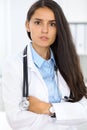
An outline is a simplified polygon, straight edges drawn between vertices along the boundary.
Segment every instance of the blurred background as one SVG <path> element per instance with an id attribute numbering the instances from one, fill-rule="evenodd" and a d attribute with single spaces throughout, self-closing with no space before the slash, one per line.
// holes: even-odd
<path id="1" fill-rule="evenodd" d="M 0 115 L 0 128 L 1 126 L 3 130 L 10 130 L 10 128 L 6 121 L 5 116 L 3 103 L 2 94 L 2 81 L 1 83 L 2 77 L 2 68 L 4 60 L 9 56 L 17 53 L 22 50 L 27 43 L 28 45 L 29 40 L 27 36 L 26 30 L 25 27 L 25 23 L 27 12 L 32 3 L 33 3 L 37 0 L 0 0 Z M 85 82 L 87 85 L 87 0 L 54 0 L 59 3 L 63 10 L 68 21 L 70 25 L 71 30 L 75 44 L 77 52 L 79 56 L 82 70 L 84 77 Z M 83 124 L 85 125 L 78 126 L 78 130 L 87 130 L 87 124 Z M 3 124 L 6 123 L 6 125 Z"/>

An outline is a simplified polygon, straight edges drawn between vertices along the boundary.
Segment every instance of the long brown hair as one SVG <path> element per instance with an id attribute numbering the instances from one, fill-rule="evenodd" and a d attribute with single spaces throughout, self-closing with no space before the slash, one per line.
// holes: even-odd
<path id="1" fill-rule="evenodd" d="M 83 96 L 87 97 L 87 92 L 83 77 L 80 66 L 79 59 L 78 55 L 77 55 L 75 47 L 73 41 L 69 26 L 69 25 L 61 8 L 55 1 L 51 0 L 39 0 L 33 4 L 29 10 L 27 14 L 27 19 L 29 22 L 31 18 L 34 13 L 37 9 L 43 7 L 41 8 L 47 7 L 51 9 L 54 13 L 56 21 L 57 31 L 58 32 L 54 43 L 51 46 L 51 48 L 53 52 L 55 58 L 57 69 L 59 69 L 60 72 L 63 77 L 68 85 L 70 90 L 70 98 L 74 99 L 71 101 L 74 102 L 81 100 Z M 30 39 L 31 39 L 30 34 L 31 33 L 27 32 Z"/>

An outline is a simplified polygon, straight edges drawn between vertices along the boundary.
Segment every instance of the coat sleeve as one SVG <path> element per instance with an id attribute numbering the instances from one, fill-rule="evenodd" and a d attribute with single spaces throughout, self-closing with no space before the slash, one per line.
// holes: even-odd
<path id="1" fill-rule="evenodd" d="M 22 98 L 22 85 L 23 81 L 22 76 L 23 75 L 22 72 L 22 64 L 21 62 L 23 61 L 19 61 L 19 62 L 15 60 L 11 60 L 13 61 L 11 63 L 7 62 L 6 63 L 3 68 L 2 73 L 2 90 L 3 96 L 4 106 L 8 121 L 10 125 L 13 129 L 26 128 L 26 130 L 30 128 L 33 128 L 33 124 L 34 126 L 37 122 L 38 124 L 38 116 L 40 116 L 36 114 L 28 111 L 21 111 L 19 107 L 19 103 L 21 102 Z"/>
<path id="2" fill-rule="evenodd" d="M 61 124 L 68 125 L 74 125 L 82 123 L 87 122 L 87 100 L 84 96 L 80 101 L 74 103 L 68 102 L 63 101 L 59 103 L 53 103 L 53 106 L 55 110 L 56 116 L 56 118 L 59 124 L 60 121 Z M 58 71 L 59 75 L 58 73 L 59 77 L 59 81 L 60 89 L 62 95 L 62 99 L 64 96 L 69 96 L 70 90 L 69 92 L 69 88 L 65 81 L 59 72 Z"/>
<path id="3" fill-rule="evenodd" d="M 75 103 L 65 102 L 57 103 L 53 103 L 53 106 L 55 110 L 56 114 L 56 118 L 58 122 L 61 122 L 59 123 L 66 125 L 64 124 L 69 125 L 74 125 L 86 122 L 87 124 L 87 98 L 86 100 L 84 96 L 83 99 L 80 101 Z"/>

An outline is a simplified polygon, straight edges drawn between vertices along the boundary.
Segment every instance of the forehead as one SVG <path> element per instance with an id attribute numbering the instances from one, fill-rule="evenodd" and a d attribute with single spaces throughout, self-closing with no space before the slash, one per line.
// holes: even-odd
<path id="1" fill-rule="evenodd" d="M 44 7 L 40 8 L 36 9 L 36 10 L 32 16 L 32 18 L 36 18 L 50 20 L 55 20 L 54 12 L 49 8 L 47 7 Z"/>

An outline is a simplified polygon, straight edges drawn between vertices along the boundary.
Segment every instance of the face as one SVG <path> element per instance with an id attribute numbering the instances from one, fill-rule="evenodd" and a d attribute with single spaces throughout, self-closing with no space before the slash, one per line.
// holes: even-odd
<path id="1" fill-rule="evenodd" d="M 42 8 L 40 8 L 35 11 L 30 20 L 31 21 L 27 21 L 26 24 L 27 31 L 30 32 L 31 37 L 32 41 L 34 47 L 38 47 L 45 48 L 49 47 L 55 40 L 57 31 L 56 28 L 56 22 L 54 14 L 52 10 L 46 7 Z"/>

